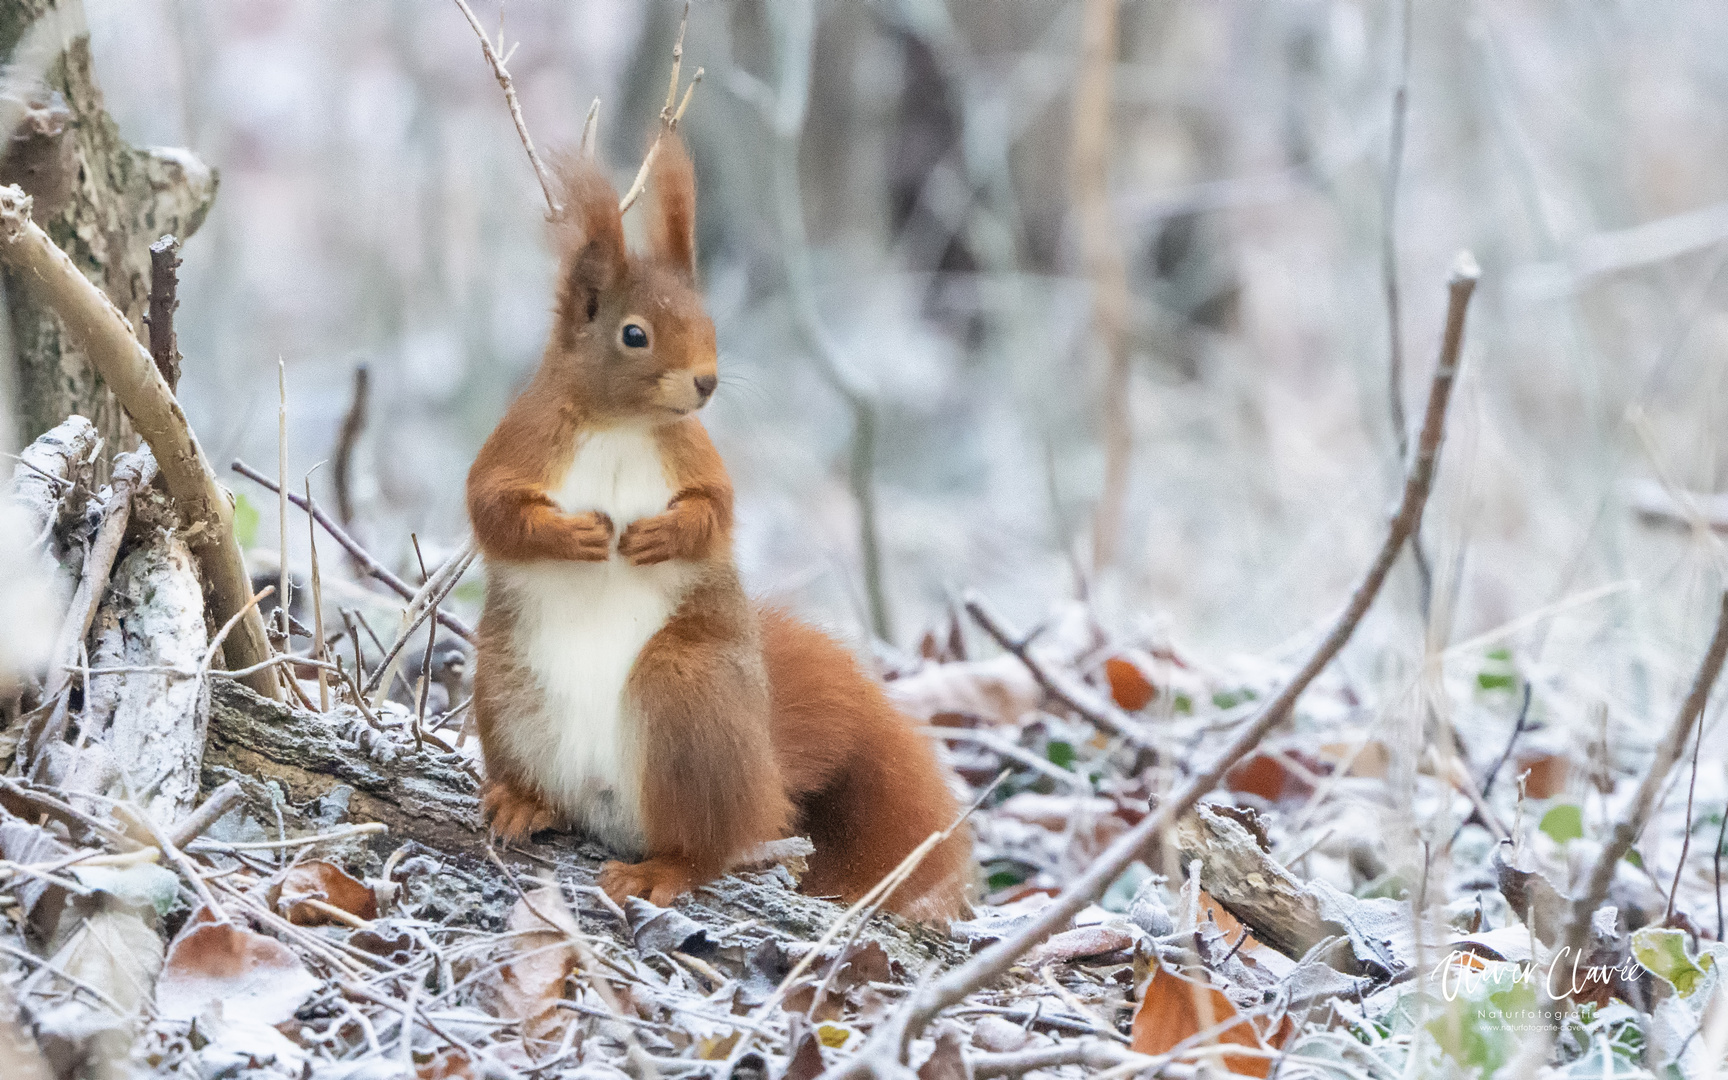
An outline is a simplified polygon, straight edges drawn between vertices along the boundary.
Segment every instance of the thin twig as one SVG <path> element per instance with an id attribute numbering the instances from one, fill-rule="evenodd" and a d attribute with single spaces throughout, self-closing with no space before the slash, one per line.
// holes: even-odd
<path id="1" fill-rule="evenodd" d="M 320 570 L 317 551 L 315 523 L 308 517 L 309 551 L 314 625 L 313 656 L 322 661 L 326 659 L 325 635 L 324 630 Z M 325 668 L 320 666 L 317 671 L 320 713 L 327 713 L 330 709 L 328 680 Z M 310 472 L 305 480 L 306 498 L 311 499 Z"/>
<path id="2" fill-rule="evenodd" d="M 434 615 L 440 603 L 457 585 L 479 553 L 471 538 L 463 549 L 450 557 L 427 581 L 411 600 L 403 627 L 362 689 L 369 694 L 375 692 L 390 670 L 392 662 L 411 636 L 426 620 Z"/>
<path id="3" fill-rule="evenodd" d="M 229 915 L 217 900 L 205 878 L 200 874 L 187 856 L 155 821 L 149 811 L 141 806 L 133 805 L 127 807 L 134 819 L 151 835 L 167 860 L 175 866 L 188 881 L 215 920 L 222 923 L 231 922 Z"/>
<path id="4" fill-rule="evenodd" d="M 484 56 L 503 92 L 515 127 L 543 191 L 549 209 L 554 216 L 561 210 L 555 195 L 551 176 L 537 154 L 522 113 L 513 82 L 504 62 L 485 31 L 465 0 L 454 0 L 480 40 Z"/>
<path id="5" fill-rule="evenodd" d="M 297 495 L 289 494 L 289 501 L 315 519 L 321 527 L 349 553 L 366 573 L 398 594 L 402 599 L 412 601 L 417 591 L 382 564 L 360 545 L 316 504 Z M 472 645 L 476 640 L 474 630 L 460 619 L 446 611 L 440 611 L 438 618 L 441 624 Z M 237 458 L 230 466 L 234 471 L 275 493 L 280 487 L 262 473 Z"/>
<path id="6" fill-rule="evenodd" d="M 338 514 L 344 529 L 354 528 L 355 510 L 353 493 L 354 452 L 366 424 L 369 399 L 369 366 L 363 362 L 355 366 L 351 401 L 341 425 L 333 458 L 334 471 L 333 478 L 336 496 Z"/>
<path id="7" fill-rule="evenodd" d="M 971 618 L 1005 650 L 1017 658 L 1047 694 L 1096 727 L 1127 739 L 1136 746 L 1151 748 L 1154 744 L 1140 724 L 1113 703 L 1099 698 L 1082 685 L 1077 685 L 1058 674 L 1054 674 L 1031 654 L 1029 640 L 1012 632 L 1001 617 L 990 610 L 981 596 L 970 592 L 964 599 L 964 606 Z"/>
<path id="8" fill-rule="evenodd" d="M 437 601 L 435 597 L 431 605 L 433 618 L 428 625 L 427 641 L 423 656 L 414 723 L 414 738 L 417 752 L 425 750 L 423 733 L 426 703 L 431 681 L 431 668 L 436 640 L 436 613 Z M 411 533 L 411 538 L 424 583 L 429 579 L 417 535 Z"/>
<path id="9" fill-rule="evenodd" d="M 1690 691 L 1656 751 L 1656 755 L 1639 786 L 1632 802 L 1598 855 L 1586 887 L 1574 901 L 1562 948 L 1555 956 L 1562 958 L 1579 956 L 1589 930 L 1593 914 L 1603 900 L 1619 864 L 1640 835 L 1654 809 L 1657 793 L 1680 755 L 1693 723 L 1699 722 L 1728 652 L 1728 592 L 1724 592 L 1713 637 L 1697 672 Z"/>
<path id="10" fill-rule="evenodd" d="M 679 102 L 678 95 L 683 55 L 683 46 L 690 8 L 689 0 L 686 0 L 673 50 L 673 56 L 666 100 L 659 114 L 659 126 L 654 139 L 630 187 L 620 201 L 620 213 L 626 212 L 637 200 L 645 189 L 664 138 L 673 132 L 681 119 L 697 84 L 701 81 L 704 73 L 699 67 Z"/>
<path id="11" fill-rule="evenodd" d="M 216 789 L 202 804 L 168 830 L 168 838 L 178 847 L 185 848 L 244 798 L 243 790 L 238 781 L 229 780 Z"/>
<path id="12" fill-rule="evenodd" d="M 1722 870 L 1722 863 L 1725 843 L 1728 843 L 1728 807 L 1724 807 L 1717 841 L 1713 855 L 1714 876 L 1718 925 L 1717 941 L 1723 941 L 1728 931 L 1728 926 L 1724 920 L 1724 896 Z"/>
<path id="13" fill-rule="evenodd" d="M 199 839 L 200 850 L 206 848 L 221 853 L 240 851 L 260 851 L 299 848 L 361 836 L 380 834 L 388 831 L 388 826 L 380 822 L 368 822 L 335 830 L 331 832 L 285 840 L 248 842 L 230 842 Z"/>
<path id="14" fill-rule="evenodd" d="M 1681 879 L 1689 854 L 1693 824 L 1696 785 L 1705 726 L 1700 716 L 1691 763 L 1683 831 L 1683 841 L 1668 899 L 1665 914 L 1665 924 L 1672 925 L 1675 905 Z"/>
<path id="15" fill-rule="evenodd" d="M 0 940 L 0 952 L 37 967 L 63 980 L 76 989 L 89 995 L 106 1007 L 112 1010 L 115 1016 L 123 1018 L 132 1015 L 131 1011 L 122 1007 L 108 994 L 84 980 L 62 970 L 48 961 L 25 950 L 16 948 Z"/>
<path id="16" fill-rule="evenodd" d="M 864 1076 L 879 1063 L 903 1063 L 909 1044 L 942 1012 L 979 987 L 999 979 L 1023 955 L 1103 893 L 1154 838 L 1175 823 L 1274 728 L 1288 719 L 1299 696 L 1342 649 L 1377 595 L 1400 551 L 1420 520 L 1430 490 L 1462 346 L 1466 310 L 1480 271 L 1466 252 L 1460 255 L 1451 272 L 1447 321 L 1416 453 L 1410 463 L 1401 503 L 1390 521 L 1382 547 L 1332 628 L 1295 676 L 1211 763 L 1158 803 L 1156 810 L 1115 841 L 1025 927 L 914 993 L 896 1013 L 879 1026 L 864 1049 L 836 1074 L 840 1076 Z"/>
<path id="17" fill-rule="evenodd" d="M 282 637 L 283 652 L 291 651 L 290 607 L 291 603 L 291 574 L 289 566 L 288 541 L 289 533 L 288 514 L 289 500 L 286 486 L 287 468 L 287 402 L 285 361 L 279 356 L 278 466 L 277 489 L 279 509 L 279 533 L 280 539 L 278 576 L 279 582 L 277 594 Z"/>

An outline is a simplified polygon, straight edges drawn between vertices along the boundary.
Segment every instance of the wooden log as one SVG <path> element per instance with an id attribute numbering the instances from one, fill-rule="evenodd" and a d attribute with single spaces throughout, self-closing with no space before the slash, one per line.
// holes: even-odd
<path id="1" fill-rule="evenodd" d="M 346 818 L 355 823 L 382 821 L 389 831 L 366 838 L 381 856 L 412 840 L 446 857 L 463 875 L 498 882 L 485 856 L 488 838 L 480 823 L 476 780 L 451 753 L 417 752 L 406 740 L 370 754 L 349 733 L 365 726 L 356 713 L 352 724 L 264 699 L 229 679 L 212 682 L 209 730 L 203 765 L 205 791 L 237 780 L 259 820 L 275 822 L 268 785 L 274 783 L 286 798 L 291 825 L 295 807 L 317 800 L 346 802 Z M 812 940 L 820 937 L 842 910 L 834 903 L 795 892 L 773 874 L 733 874 L 701 888 L 678 906 L 707 926 L 723 926 L 754 918 L 793 939 Z M 938 931 L 881 916 L 868 926 L 862 940 L 876 941 L 910 972 L 925 971 L 934 959 L 947 966 L 965 959 L 965 948 Z M 601 862 L 617 855 L 577 834 L 557 833 L 519 849 L 533 861 L 517 873 L 554 866 L 560 879 L 592 885 Z"/>

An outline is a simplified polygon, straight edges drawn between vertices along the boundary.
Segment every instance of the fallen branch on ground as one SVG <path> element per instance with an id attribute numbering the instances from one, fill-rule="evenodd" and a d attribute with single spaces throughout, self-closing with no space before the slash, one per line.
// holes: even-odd
<path id="1" fill-rule="evenodd" d="M 1156 810 L 1118 839 L 1021 930 L 984 950 L 964 965 L 923 986 L 873 1034 L 860 1053 L 835 1074 L 843 1078 L 870 1075 L 880 1066 L 892 1069 L 904 1062 L 909 1045 L 940 1013 L 976 989 L 1001 978 L 1019 958 L 1073 918 L 1080 910 L 1099 897 L 1160 833 L 1172 826 L 1203 796 L 1219 785 L 1226 772 L 1258 745 L 1263 737 L 1290 717 L 1296 700 L 1344 646 L 1373 602 L 1398 555 L 1420 521 L 1431 487 L 1445 428 L 1448 405 L 1457 374 L 1467 308 L 1480 272 L 1468 252 L 1459 255 L 1451 272 L 1446 325 L 1416 451 L 1409 464 L 1401 503 L 1390 521 L 1384 543 L 1336 623 L 1295 676 L 1209 765 L 1191 777 L 1181 788 L 1157 802 Z"/>
<path id="2" fill-rule="evenodd" d="M 1610 837 L 1597 858 L 1585 888 L 1574 901 L 1562 944 L 1563 951 L 1555 955 L 1563 960 L 1579 956 L 1588 939 L 1592 917 L 1605 898 L 1619 864 L 1637 840 L 1655 808 L 1657 796 L 1669 772 L 1684 753 L 1685 743 L 1693 725 L 1700 722 L 1711 692 L 1728 656 L 1728 592 L 1723 593 L 1713 636 L 1687 696 L 1656 751 L 1656 756 L 1642 779 L 1628 812 L 1616 823 Z"/>

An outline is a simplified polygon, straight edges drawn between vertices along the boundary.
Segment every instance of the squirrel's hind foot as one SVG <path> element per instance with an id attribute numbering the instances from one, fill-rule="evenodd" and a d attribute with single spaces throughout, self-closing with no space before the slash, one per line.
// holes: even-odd
<path id="1" fill-rule="evenodd" d="M 609 861 L 601 866 L 598 879 L 599 886 L 615 902 L 622 905 L 627 897 L 641 897 L 658 906 L 668 906 L 680 896 L 707 880 L 705 876 L 698 874 L 691 861 L 673 856 L 657 856 L 635 863 Z"/>
<path id="2" fill-rule="evenodd" d="M 540 797 L 498 780 L 487 781 L 481 793 L 481 805 L 483 817 L 491 831 L 502 840 L 513 843 L 525 840 L 533 833 L 556 827 L 561 816 Z"/>

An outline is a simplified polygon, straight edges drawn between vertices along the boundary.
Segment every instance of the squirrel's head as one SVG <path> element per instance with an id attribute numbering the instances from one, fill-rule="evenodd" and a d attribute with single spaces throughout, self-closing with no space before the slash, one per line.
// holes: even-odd
<path id="1" fill-rule="evenodd" d="M 671 423 L 703 406 L 717 386 L 716 334 L 696 288 L 694 171 L 680 138 L 663 137 L 650 173 L 648 190 L 652 196 L 649 252 L 632 254 L 626 248 L 618 194 L 595 163 L 577 156 L 559 163 L 563 207 L 553 221 L 562 254 L 552 334 L 543 364 L 589 413 L 609 419 Z"/>

